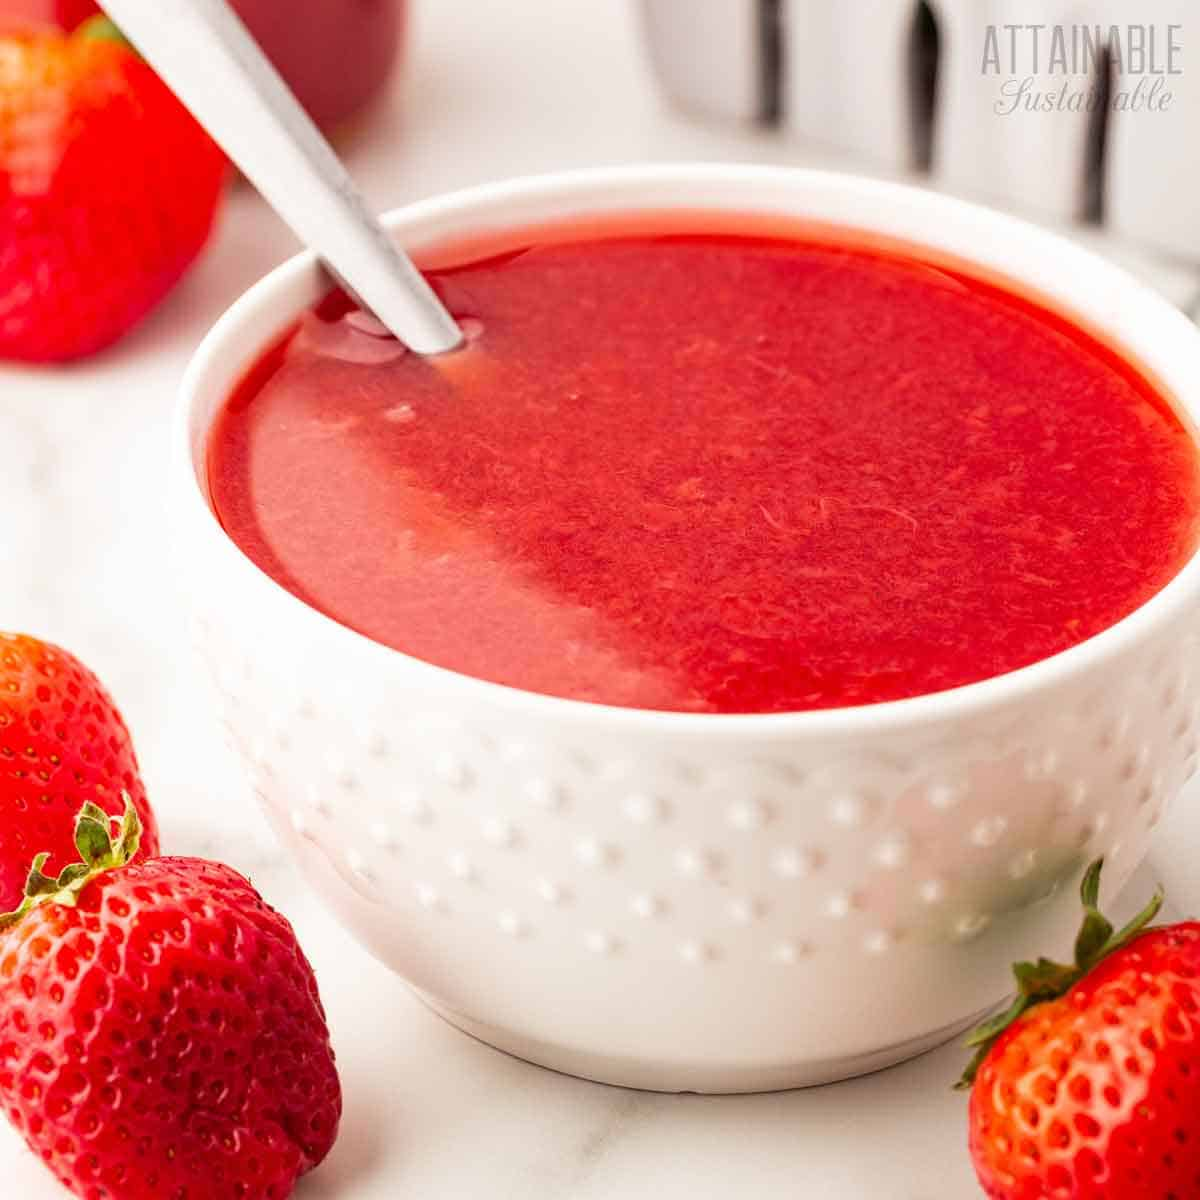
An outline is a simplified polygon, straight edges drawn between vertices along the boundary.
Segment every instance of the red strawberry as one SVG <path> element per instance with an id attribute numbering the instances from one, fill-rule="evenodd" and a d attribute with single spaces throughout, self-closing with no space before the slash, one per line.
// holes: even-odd
<path id="1" fill-rule="evenodd" d="M 105 19 L 97 17 L 70 35 L 54 32 L 14 33 L 0 39 L 0 357 L 37 361 L 65 360 L 92 353 L 112 343 L 145 316 L 168 292 L 202 248 L 210 232 L 225 176 L 224 156 L 169 91 Z"/>
<path id="2" fill-rule="evenodd" d="M 298 1177 L 322 1161 L 335 1141 L 341 1110 L 340 1087 L 316 981 L 288 921 L 266 905 L 246 880 L 227 866 L 192 858 L 159 858 L 131 864 L 139 833 L 136 811 L 129 805 L 114 846 L 107 815 L 88 805 L 79 814 L 76 840 L 83 862 L 66 868 L 55 880 L 43 875 L 44 855 L 36 859 L 21 909 L 0 922 L 0 1104 L 29 1144 L 68 1189 L 86 1200 L 284 1200 Z"/>
<path id="3" fill-rule="evenodd" d="M 1019 994 L 1009 1011 L 978 1029 L 971 1042 L 981 1047 L 963 1082 L 974 1080 L 969 1113 L 969 1142 L 978 1178 L 991 1200 L 1189 1200 L 1200 1195 L 1200 922 L 1146 928 L 1161 906 L 1161 894 L 1127 927 L 1117 931 L 1097 910 L 1100 862 L 1086 873 L 1081 890 L 1086 916 L 1076 944 L 1076 964 L 1069 966 L 1043 960 L 1016 965 Z"/>
<path id="4" fill-rule="evenodd" d="M 74 857 L 72 833 L 76 813 L 86 800 L 115 817 L 123 811 L 122 791 L 131 795 L 142 825 L 141 847 L 148 857 L 159 851 L 157 825 L 144 790 L 129 733 L 111 698 L 93 673 L 68 652 L 23 635 L 0 633 L 0 912 L 18 905 L 29 865 L 37 851 L 47 851 L 56 864 L 64 864 Z"/>
<path id="5" fill-rule="evenodd" d="M 73 29 L 85 20 L 98 14 L 99 10 L 94 0 L 0 0 L 0 21 L 7 23 L 26 22 L 53 23 L 65 29 Z"/>

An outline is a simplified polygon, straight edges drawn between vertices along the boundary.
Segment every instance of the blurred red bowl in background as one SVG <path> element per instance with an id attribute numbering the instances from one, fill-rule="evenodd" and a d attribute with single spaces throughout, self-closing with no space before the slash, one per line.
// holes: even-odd
<path id="1" fill-rule="evenodd" d="M 234 6 L 315 119 L 326 128 L 339 124 L 373 98 L 384 85 L 399 54 L 403 33 L 405 0 L 233 0 Z M 93 0 L 0 0 L 0 21 L 8 19 L 54 23 L 70 29 L 99 10 Z"/>
<path id="2" fill-rule="evenodd" d="M 400 50 L 404 19 L 404 0 L 258 0 L 233 0 L 236 8 L 316 121 L 329 128 L 352 115 L 378 93 L 388 77 Z"/>

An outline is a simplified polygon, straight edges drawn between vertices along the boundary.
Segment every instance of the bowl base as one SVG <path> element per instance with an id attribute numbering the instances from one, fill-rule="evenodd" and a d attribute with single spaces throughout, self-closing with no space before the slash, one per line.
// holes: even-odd
<path id="1" fill-rule="evenodd" d="M 543 1041 L 475 1020 L 445 1007 L 429 996 L 417 991 L 418 998 L 447 1023 L 487 1045 L 538 1066 L 594 1082 L 640 1090 L 669 1093 L 732 1094 L 781 1091 L 833 1083 L 893 1066 L 937 1047 L 976 1024 L 991 1008 L 922 1036 L 862 1054 L 823 1059 L 811 1059 L 780 1065 L 694 1065 L 602 1054 Z"/>

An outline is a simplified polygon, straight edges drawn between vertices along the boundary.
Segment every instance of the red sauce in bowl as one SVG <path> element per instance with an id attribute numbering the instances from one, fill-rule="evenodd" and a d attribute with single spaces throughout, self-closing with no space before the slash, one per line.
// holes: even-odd
<path id="1" fill-rule="evenodd" d="M 1121 354 L 1033 298 L 905 248 L 858 242 L 851 233 L 778 236 L 746 217 L 739 233 L 691 233 L 645 220 L 642 230 L 534 231 L 520 249 L 461 248 L 457 264 L 431 273 L 451 309 L 483 327 L 467 351 L 432 363 L 363 328 L 344 297 L 332 296 L 257 364 L 219 416 L 211 436 L 209 471 L 214 509 L 231 537 L 266 573 L 319 610 L 376 640 L 448 669 L 534 691 L 614 705 L 719 713 L 784 712 L 896 700 L 978 681 L 1040 660 L 1108 628 L 1147 600 L 1177 572 L 1196 546 L 1200 489 L 1196 447 L 1168 400 Z"/>

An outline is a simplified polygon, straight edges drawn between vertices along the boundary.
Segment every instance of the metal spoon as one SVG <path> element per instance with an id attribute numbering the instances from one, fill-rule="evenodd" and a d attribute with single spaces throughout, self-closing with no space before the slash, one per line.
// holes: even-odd
<path id="1" fill-rule="evenodd" d="M 420 354 L 439 354 L 462 344 L 462 332 L 407 255 L 395 244 L 370 210 L 338 157 L 225 0 L 101 0 L 109 16 L 289 226 L 319 255 L 332 274 L 401 341 Z"/>

